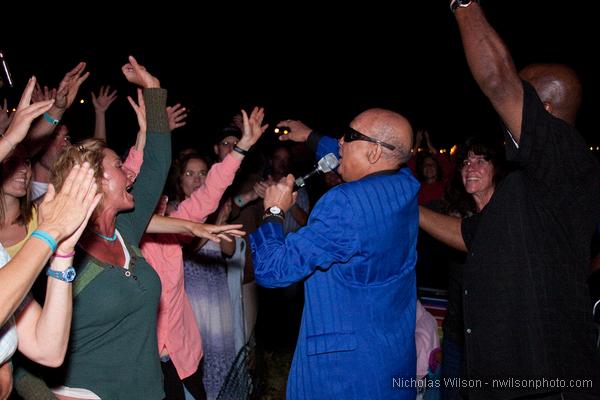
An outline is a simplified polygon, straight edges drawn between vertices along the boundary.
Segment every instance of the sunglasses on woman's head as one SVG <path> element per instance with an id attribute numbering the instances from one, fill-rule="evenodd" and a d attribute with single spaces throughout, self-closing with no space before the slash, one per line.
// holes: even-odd
<path id="1" fill-rule="evenodd" d="M 378 144 L 391 150 L 395 150 L 395 146 L 389 144 L 377 139 L 367 136 L 348 126 L 345 131 L 343 137 L 345 142 L 351 142 L 357 140 L 367 141 Z"/>

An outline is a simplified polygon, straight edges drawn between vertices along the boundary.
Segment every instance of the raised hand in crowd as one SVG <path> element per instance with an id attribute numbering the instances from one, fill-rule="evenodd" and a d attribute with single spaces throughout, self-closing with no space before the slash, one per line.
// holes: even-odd
<path id="1" fill-rule="evenodd" d="M 283 134 L 279 136 L 279 140 L 284 141 L 290 140 L 296 142 L 305 142 L 312 131 L 312 129 L 300 121 L 288 119 L 289 120 L 284 120 L 277 123 L 276 126 L 279 127 L 285 126 L 291 129 L 288 134 Z"/>
<path id="2" fill-rule="evenodd" d="M 240 131 L 243 131 L 244 126 L 243 123 L 243 117 L 241 113 L 236 113 L 232 118 L 230 125 L 236 128 Z"/>
<path id="3" fill-rule="evenodd" d="M 56 88 L 50 89 L 45 85 L 42 89 L 38 82 L 35 86 L 32 96 L 32 101 L 35 102 L 53 99 L 55 99 L 57 94 L 57 90 Z"/>
<path id="4" fill-rule="evenodd" d="M 428 151 L 432 154 L 436 154 L 439 152 L 438 151 L 433 145 L 430 136 L 429 132 L 427 130 L 423 130 L 423 134 L 425 138 Z"/>
<path id="5" fill-rule="evenodd" d="M 31 103 L 31 98 L 36 82 L 36 77 L 31 77 L 23 93 L 16 110 L 11 117 L 12 119 L 2 136 L 0 143 L 0 160 L 3 160 L 14 148 L 14 147 L 24 139 L 28 132 L 33 120 L 49 110 L 55 101 L 53 100 L 47 100 Z"/>
<path id="6" fill-rule="evenodd" d="M 168 117 L 169 127 L 172 131 L 176 129 L 186 125 L 187 109 L 178 103 L 173 106 L 169 106 L 166 108 Z"/>
<path id="7" fill-rule="evenodd" d="M 113 102 L 117 99 L 117 90 L 110 91 L 110 86 L 108 85 L 106 86 L 101 86 L 99 90 L 97 95 L 93 92 L 91 93 L 92 97 L 92 101 L 96 114 L 101 113 L 105 113 Z"/>
<path id="8" fill-rule="evenodd" d="M 65 74 L 57 90 L 52 107 L 44 113 L 44 118 L 39 119 L 33 126 L 27 139 L 34 144 L 28 148 L 29 155 L 33 155 L 39 151 L 42 147 L 44 139 L 53 132 L 66 110 L 72 105 L 83 82 L 89 77 L 90 73 L 84 71 L 86 66 L 86 62 L 80 62 L 77 66 Z M 52 91 L 45 91 L 42 97 L 52 97 Z"/>
<path id="9" fill-rule="evenodd" d="M 4 133 L 12 120 L 13 116 L 13 114 L 9 108 L 8 105 L 6 97 L 3 102 L 3 106 L 4 107 L 0 106 L 0 135 Z"/>
<path id="10" fill-rule="evenodd" d="M 144 88 L 160 88 L 160 81 L 155 77 L 148 72 L 145 67 L 139 64 L 133 56 L 128 56 L 129 63 L 125 64 L 121 69 L 126 79 L 130 82 L 138 85 Z"/>
<path id="11" fill-rule="evenodd" d="M 117 98 L 117 90 L 110 92 L 110 86 L 106 86 L 101 86 L 97 95 L 93 92 L 91 93 L 95 114 L 95 121 L 94 138 L 101 139 L 106 141 L 106 118 L 105 116 L 106 112 L 110 106 Z"/>
<path id="12" fill-rule="evenodd" d="M 249 117 L 245 110 L 241 110 L 243 119 L 243 127 L 242 136 L 236 146 L 244 150 L 249 150 L 258 140 L 266 130 L 269 124 L 261 125 L 264 118 L 264 108 L 260 107 L 254 107 L 254 108 Z"/>
<path id="13" fill-rule="evenodd" d="M 54 107 L 63 111 L 71 107 L 77 95 L 79 89 L 82 84 L 89 76 L 90 72 L 84 72 L 86 66 L 86 62 L 80 62 L 78 65 L 66 74 L 60 83 L 56 95 L 56 100 Z"/>

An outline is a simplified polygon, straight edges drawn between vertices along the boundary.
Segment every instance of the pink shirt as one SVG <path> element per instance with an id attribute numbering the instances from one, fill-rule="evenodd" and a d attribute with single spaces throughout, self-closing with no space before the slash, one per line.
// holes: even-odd
<path id="1" fill-rule="evenodd" d="M 431 352 L 440 347 L 437 322 L 433 316 L 423 307 L 421 303 L 417 299 L 416 306 L 416 316 L 415 337 L 417 358 L 416 369 L 416 375 L 419 380 L 428 374 L 429 362 Z"/>
<path id="2" fill-rule="evenodd" d="M 196 371 L 203 354 L 200 334 L 194 314 L 184 289 L 183 255 L 178 235 L 165 234 L 155 235 L 146 234 L 143 239 L 141 247 L 142 253 L 150 265 L 154 267 L 160 278 L 162 286 L 157 325 L 158 344 L 159 352 L 166 348 L 180 378 L 183 379 L 191 375 Z M 227 188 L 231 184 L 240 165 L 240 161 L 229 154 L 221 163 L 214 164 L 209 171 L 204 185 L 196 190 L 191 197 L 182 202 L 176 210 L 169 216 L 199 222 L 204 222 L 207 216 L 215 211 L 223 194 Z"/>
<path id="3" fill-rule="evenodd" d="M 123 164 L 123 166 L 131 171 L 137 176 L 140 170 L 141 166 L 143 162 L 143 152 L 135 149 L 135 147 L 131 147 L 127 157 Z"/>

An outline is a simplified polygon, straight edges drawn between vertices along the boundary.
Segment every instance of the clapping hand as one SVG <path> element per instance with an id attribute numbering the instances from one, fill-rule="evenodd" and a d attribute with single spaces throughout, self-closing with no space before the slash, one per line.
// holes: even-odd
<path id="1" fill-rule="evenodd" d="M 4 137 L 14 145 L 22 141 L 26 135 L 31 125 L 32 121 L 50 109 L 55 102 L 53 99 L 31 103 L 32 94 L 34 90 L 36 82 L 36 78 L 32 77 L 29 81 L 21 97 L 15 113 L 11 116 L 12 120 L 4 133 Z"/>
<path id="2" fill-rule="evenodd" d="M 65 180 L 58 194 L 51 183 L 39 208 L 38 217 L 39 229 L 51 234 L 59 244 L 59 248 L 62 253 L 70 253 L 79 239 L 91 215 L 101 198 L 101 194 L 97 193 L 98 188 L 94 176 L 94 171 L 86 161 L 83 165 L 75 165 Z"/>

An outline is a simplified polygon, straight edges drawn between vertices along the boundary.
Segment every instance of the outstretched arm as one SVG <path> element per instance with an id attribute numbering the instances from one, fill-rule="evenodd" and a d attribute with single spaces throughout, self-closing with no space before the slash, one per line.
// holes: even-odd
<path id="1" fill-rule="evenodd" d="M 489 24 L 479 4 L 474 1 L 467 7 L 460 7 L 456 9 L 455 15 L 459 28 L 468 64 L 475 80 L 481 89 L 488 98 L 517 143 L 520 141 L 523 103 L 523 88 L 511 56 L 502 40 L 494 29 Z"/>
<path id="2" fill-rule="evenodd" d="M 239 230 L 244 225 L 238 224 L 225 225 L 215 224 L 217 225 L 200 223 L 188 220 L 163 216 L 155 214 L 152 218 L 147 229 L 146 233 L 169 234 L 184 234 L 220 242 L 220 238 L 230 242 L 232 240 L 224 234 L 226 233 L 238 237 L 244 236 L 246 232 Z"/>
<path id="3" fill-rule="evenodd" d="M 462 236 L 461 227 L 461 218 L 449 216 L 435 212 L 423 206 L 419 206 L 419 227 L 436 239 L 449 246 L 458 250 L 466 252 L 467 248 Z"/>

